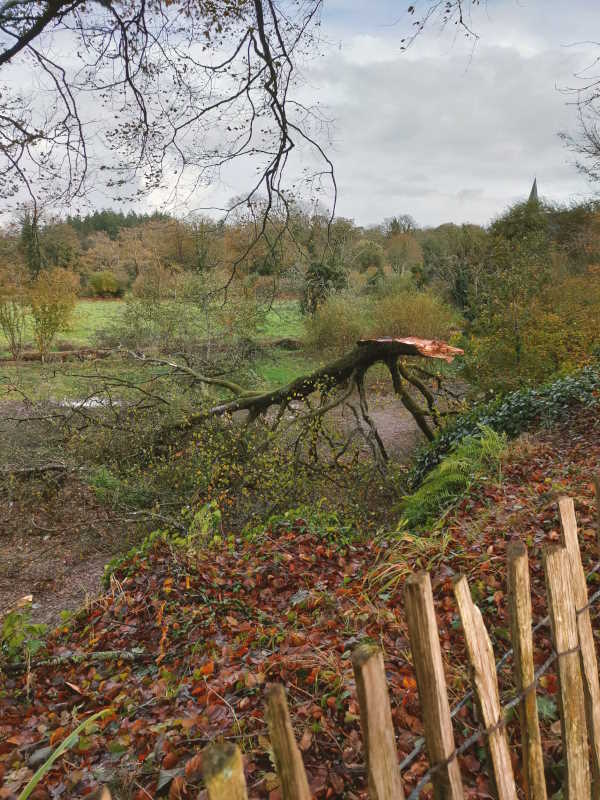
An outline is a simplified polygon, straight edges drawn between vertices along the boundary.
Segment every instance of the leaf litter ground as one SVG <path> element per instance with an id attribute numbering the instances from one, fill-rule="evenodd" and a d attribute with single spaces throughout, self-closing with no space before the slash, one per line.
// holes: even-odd
<path id="1" fill-rule="evenodd" d="M 270 753 L 263 711 L 264 687 L 276 680 L 286 685 L 294 726 L 315 797 L 366 797 L 357 701 L 350 657 L 354 645 L 365 640 L 378 643 L 384 651 L 400 760 L 410 753 L 423 733 L 403 611 L 402 583 L 407 570 L 430 567 L 451 704 L 456 703 L 470 687 L 463 640 L 452 592 L 452 576 L 465 572 L 500 657 L 510 645 L 506 601 L 506 547 L 516 537 L 529 546 L 534 621 L 546 616 L 541 547 L 558 539 L 557 496 L 568 493 L 575 498 L 586 573 L 598 560 L 592 478 L 600 469 L 600 422 L 585 412 L 574 415 L 570 423 L 520 442 L 499 475 L 472 489 L 434 535 L 447 534 L 444 548 L 433 544 L 417 551 L 395 536 L 337 541 L 335 534 L 311 531 L 302 519 L 267 531 L 252 540 L 237 540 L 234 546 L 188 553 L 161 543 L 121 568 L 110 592 L 81 611 L 69 626 L 55 630 L 48 639 L 47 657 L 59 659 L 56 665 L 38 667 L 29 675 L 5 675 L 0 697 L 0 798 L 14 798 L 39 764 L 85 715 L 110 706 L 111 711 L 60 760 L 34 794 L 35 798 L 85 797 L 107 782 L 117 797 L 193 798 L 202 792 L 201 749 L 211 740 L 228 738 L 242 747 L 250 797 L 280 797 Z M 552 791 L 560 787 L 562 752 L 556 708 L 557 679 L 551 672 L 541 679 L 538 695 L 542 718 L 547 777 Z M 492 791 L 483 741 L 459 759 L 469 797 L 488 797 Z M 456 716 L 455 731 L 458 743 L 477 728 L 476 713 L 469 702 Z M 429 766 L 423 753 L 402 773 L 409 792 Z M 548 628 L 542 628 L 535 637 L 535 660 L 540 665 L 552 650 Z M 509 663 L 499 676 L 504 700 L 510 699 L 513 689 Z M 93 660 L 91 653 L 126 651 L 122 659 Z M 513 720 L 508 727 L 515 746 L 519 735 Z M 515 747 L 515 772 L 521 781 Z"/>

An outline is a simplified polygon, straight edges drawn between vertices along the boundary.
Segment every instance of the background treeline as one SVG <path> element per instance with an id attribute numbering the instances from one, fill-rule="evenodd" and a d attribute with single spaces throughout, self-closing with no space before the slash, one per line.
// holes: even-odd
<path id="1" fill-rule="evenodd" d="M 126 298 L 120 328 L 113 332 L 113 340 L 137 347 L 160 346 L 172 352 L 224 331 L 234 337 L 251 340 L 266 308 L 281 300 L 296 301 L 306 321 L 306 348 L 321 352 L 342 351 L 363 335 L 417 335 L 450 339 L 465 347 L 464 376 L 479 389 L 505 389 L 542 380 L 585 363 L 600 344 L 600 204 L 591 202 L 567 206 L 552 205 L 534 198 L 510 208 L 488 226 L 444 224 L 436 228 L 419 228 L 409 215 L 393 216 L 378 226 L 362 228 L 349 219 L 337 218 L 330 222 L 326 214 L 293 207 L 287 218 L 272 216 L 263 236 L 257 238 L 261 214 L 222 222 L 199 216 L 182 220 L 158 213 L 149 215 L 102 210 L 89 215 L 55 219 L 26 213 L 0 235 L 1 322 L 6 338 L 18 348 L 14 328 L 20 314 L 33 314 L 33 333 L 40 350 L 50 347 L 52 334 L 39 329 L 66 326 L 68 308 L 55 313 L 50 325 L 37 319 L 62 297 L 71 308 L 78 297 Z M 218 293 L 227 285 L 226 303 Z"/>

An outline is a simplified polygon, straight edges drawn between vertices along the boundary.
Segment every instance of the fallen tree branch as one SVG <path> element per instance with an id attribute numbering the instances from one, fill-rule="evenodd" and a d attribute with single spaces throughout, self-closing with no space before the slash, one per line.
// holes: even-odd
<path id="1" fill-rule="evenodd" d="M 178 372 L 186 375 L 191 378 L 196 382 L 219 387 L 227 390 L 236 396 L 252 398 L 259 393 L 246 390 L 238 384 L 224 378 L 208 376 L 202 374 L 187 365 L 176 362 L 171 360 L 152 357 L 134 351 L 126 350 L 125 353 L 135 360 L 141 361 L 147 364 L 151 364 L 170 367 L 174 372 Z"/>
<path id="2" fill-rule="evenodd" d="M 254 409 L 256 413 L 265 413 L 271 406 L 292 400 L 302 400 L 321 386 L 330 386 L 347 382 L 355 374 L 365 374 L 367 370 L 377 363 L 387 363 L 402 356 L 421 356 L 427 358 L 439 358 L 451 362 L 455 356 L 463 354 L 463 350 L 451 346 L 444 342 L 412 337 L 408 338 L 360 339 L 355 348 L 346 355 L 308 375 L 299 377 L 285 386 L 265 393 L 249 395 L 244 394 L 231 401 L 219 404 L 206 411 L 191 415 L 188 421 L 190 425 L 207 417 L 234 413 L 238 411 Z"/>
<path id="3" fill-rule="evenodd" d="M 73 471 L 76 469 L 65 464 L 55 463 L 50 463 L 37 466 L 5 467 L 0 469 L 0 476 L 9 476 L 18 475 L 29 476 L 42 474 L 48 472 L 58 472 Z"/>
<path id="4" fill-rule="evenodd" d="M 266 414 L 272 406 L 280 406 L 274 428 L 278 425 L 285 409 L 293 402 L 307 402 L 310 395 L 317 390 L 327 394 L 334 386 L 356 385 L 359 392 L 361 414 L 369 429 L 371 444 L 380 467 L 386 460 L 385 449 L 368 411 L 364 390 L 361 385 L 368 370 L 377 363 L 385 363 L 391 374 L 395 390 L 427 438 L 432 440 L 434 435 L 427 421 L 428 417 L 436 416 L 434 411 L 421 409 L 404 387 L 398 367 L 398 358 L 416 356 L 441 359 L 450 362 L 464 351 L 441 341 L 414 337 L 396 338 L 384 338 L 359 340 L 351 352 L 307 375 L 302 376 L 279 388 L 265 392 L 251 392 L 229 380 L 205 376 L 188 366 L 172 361 L 151 358 L 127 351 L 131 357 L 150 363 L 160 364 L 190 376 L 193 380 L 220 387 L 234 394 L 234 398 L 189 414 L 185 419 L 169 426 L 161 431 L 158 441 L 163 441 L 172 433 L 192 428 L 212 418 L 234 414 L 241 411 L 248 411 L 247 424 L 251 424 L 260 416 Z M 309 412 L 308 420 L 325 413 L 326 408 Z M 339 404 L 339 399 L 333 399 L 331 409 Z M 347 400 L 350 393 L 343 393 L 342 400 Z M 426 389 L 422 394 L 429 400 Z"/>
<path id="5" fill-rule="evenodd" d="M 43 667 L 49 667 L 60 666 L 67 663 L 76 664 L 80 664 L 90 662 L 104 662 L 114 660 L 120 660 L 130 662 L 146 659 L 151 659 L 156 656 L 140 649 L 134 649 L 131 651 L 120 650 L 108 651 L 101 651 L 89 653 L 73 653 L 29 663 L 25 661 L 1 666 L 0 670 L 8 674 L 17 674 Z"/>
<path id="6" fill-rule="evenodd" d="M 9 365 L 18 364 L 22 362 L 44 361 L 46 363 L 57 361 L 66 361 L 71 359 L 96 358 L 105 358 L 115 351 L 111 349 L 84 348 L 76 350 L 51 351 L 45 354 L 36 351 L 28 352 L 23 352 L 17 360 L 10 356 L 0 358 L 0 363 Z"/>

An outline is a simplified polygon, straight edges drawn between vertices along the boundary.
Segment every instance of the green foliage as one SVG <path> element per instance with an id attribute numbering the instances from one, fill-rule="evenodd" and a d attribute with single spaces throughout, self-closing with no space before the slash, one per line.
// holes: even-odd
<path id="1" fill-rule="evenodd" d="M 9 350 L 13 359 L 19 359 L 22 351 L 27 322 L 28 302 L 26 291 L 18 282 L 0 287 L 0 328 L 7 342 Z"/>
<path id="2" fill-rule="evenodd" d="M 378 273 L 382 272 L 384 260 L 384 251 L 382 246 L 376 242 L 369 239 L 362 239 L 357 242 L 354 250 L 353 263 L 360 272 L 365 272 L 369 270 L 374 270 Z"/>
<path id="3" fill-rule="evenodd" d="M 336 259 L 335 254 L 331 253 L 326 258 L 319 260 L 312 260 L 306 272 L 301 301 L 301 309 L 303 314 L 314 315 L 324 302 L 333 294 L 347 288 L 347 275 L 341 263 Z"/>
<path id="4" fill-rule="evenodd" d="M 401 522 L 399 527 L 418 528 L 432 524 L 445 511 L 456 502 L 481 475 L 490 472 L 497 467 L 506 448 L 507 436 L 496 432 L 491 427 L 480 425 L 478 434 L 466 437 L 446 455 L 444 459 L 427 475 L 417 490 L 404 498 L 401 504 Z"/>
<path id="5" fill-rule="evenodd" d="M 558 710 L 556 702 L 550 697 L 543 695 L 537 696 L 537 705 L 539 717 L 543 721 L 552 721 L 558 719 Z"/>
<path id="6" fill-rule="evenodd" d="M 493 289 L 493 296 L 472 328 L 472 333 L 467 342 L 464 370 L 465 377 L 482 389 L 507 390 L 524 385 L 540 383 L 563 371 L 571 371 L 585 364 L 600 342 L 600 332 L 597 321 L 600 311 L 600 274 L 590 267 L 584 275 L 568 275 L 541 270 L 538 276 L 543 282 L 531 281 L 531 291 L 504 303 L 499 302 L 506 289 Z"/>
<path id="7" fill-rule="evenodd" d="M 419 486 L 425 477 L 442 459 L 449 452 L 467 437 L 475 435 L 482 424 L 513 439 L 536 424 L 553 422 L 566 414 L 573 405 L 582 404 L 591 407 L 597 406 L 600 399 L 600 368 L 595 364 L 536 388 L 527 388 L 512 392 L 504 396 L 499 396 L 486 403 L 477 404 L 467 412 L 458 416 L 440 432 L 432 443 L 426 446 L 417 454 L 411 476 L 412 486 Z"/>
<path id="8" fill-rule="evenodd" d="M 426 231 L 421 234 L 421 245 L 423 256 L 422 268 L 416 271 L 417 281 L 420 286 L 429 285 L 436 287 L 468 318 L 473 318 L 475 311 L 477 289 L 485 261 L 484 256 L 488 246 L 488 234 L 483 228 L 473 225 L 463 225 L 445 224 L 435 229 Z"/>
<path id="9" fill-rule="evenodd" d="M 531 237 L 536 240 L 549 241 L 550 228 L 549 221 L 549 207 L 540 201 L 531 201 L 515 203 L 491 224 L 490 229 L 491 236 L 498 236 L 507 241 L 517 241 L 521 242 Z"/>
<path id="10" fill-rule="evenodd" d="M 47 354 L 56 335 L 60 332 L 68 330 L 77 303 L 77 290 L 79 281 L 76 275 L 63 269 L 57 269 L 50 271 L 42 271 L 31 286 L 30 295 L 33 335 L 42 357 Z"/>
<path id="11" fill-rule="evenodd" d="M 35 279 L 39 274 L 42 268 L 42 258 L 41 253 L 38 222 L 36 217 L 31 215 L 27 210 L 21 220 L 20 247 L 22 255 L 31 277 Z"/>
<path id="12" fill-rule="evenodd" d="M 164 221 L 170 218 L 166 215 L 156 211 L 152 214 L 138 214 L 131 210 L 127 214 L 109 209 L 104 210 L 96 211 L 83 217 L 79 216 L 68 216 L 66 222 L 72 226 L 78 233 L 85 235 L 101 231 L 107 233 L 110 238 L 116 240 L 121 229 L 136 227 L 146 222 L 153 221 Z"/>
<path id="13" fill-rule="evenodd" d="M 408 336 L 417 336 L 429 338 L 449 339 L 459 320 L 458 315 L 439 297 L 429 292 L 421 292 L 409 289 L 387 294 L 375 301 L 372 310 L 372 323 L 369 327 L 369 335 L 382 337 L 387 336 L 399 337 Z"/>
<path id="14" fill-rule="evenodd" d="M 222 531 L 222 514 L 215 500 L 203 505 L 194 515 L 188 529 L 188 534 L 191 539 L 199 538 L 202 543 L 212 543 L 216 544 L 220 542 Z"/>
<path id="15" fill-rule="evenodd" d="M 0 630 L 0 651 L 5 659 L 10 663 L 27 661 L 44 647 L 43 635 L 47 629 L 47 625 L 32 623 L 31 618 L 31 605 L 28 601 L 24 606 L 13 610 L 4 616 Z"/>
<path id="16" fill-rule="evenodd" d="M 93 294 L 102 297 L 118 297 L 122 295 L 124 291 L 124 287 L 114 273 L 109 270 L 93 273 L 89 278 L 88 284 Z"/>
<path id="17" fill-rule="evenodd" d="M 89 476 L 88 480 L 99 500 L 113 507 L 125 506 L 134 508 L 147 507 L 151 502 L 153 495 L 145 486 L 139 483 L 130 483 L 125 478 L 115 475 L 108 466 L 102 465 Z"/>
<path id="18" fill-rule="evenodd" d="M 306 343 L 309 350 L 343 352 L 351 349 L 359 338 L 369 336 L 403 336 L 414 335 L 429 338 L 449 339 L 458 324 L 460 317 L 442 300 L 430 292 L 417 291 L 406 278 L 396 277 L 385 281 L 372 297 L 361 297 L 346 293 L 330 297 L 306 324 Z"/>
<path id="19" fill-rule="evenodd" d="M 264 323 L 265 311 L 252 296 L 241 293 L 237 296 L 233 289 L 226 298 L 217 288 L 216 279 L 198 274 L 182 274 L 174 275 L 159 271 L 154 276 L 146 276 L 147 280 L 134 287 L 136 294 L 127 298 L 121 315 L 103 335 L 107 344 L 119 344 L 134 349 L 158 348 L 163 352 L 194 352 L 216 339 L 222 344 L 225 340 L 232 351 L 235 347 L 243 347 L 256 338 L 259 324 Z"/>
<path id="20" fill-rule="evenodd" d="M 355 346 L 357 340 L 366 334 L 368 325 L 366 303 L 359 298 L 345 293 L 330 297 L 306 323 L 306 343 L 309 350 L 316 351 L 346 351 Z"/>
<path id="21" fill-rule="evenodd" d="M 266 522 L 255 526 L 247 526 L 243 533 L 247 536 L 253 538 L 262 534 L 265 528 L 272 529 L 283 527 L 294 527 L 297 531 L 301 527 L 300 523 L 303 523 L 304 527 L 325 540 L 339 546 L 345 546 L 350 544 L 362 535 L 354 523 L 344 518 L 342 514 L 327 507 L 327 501 L 322 497 L 316 504 L 312 505 L 305 504 L 289 509 L 282 514 L 275 514 L 268 518 Z"/>

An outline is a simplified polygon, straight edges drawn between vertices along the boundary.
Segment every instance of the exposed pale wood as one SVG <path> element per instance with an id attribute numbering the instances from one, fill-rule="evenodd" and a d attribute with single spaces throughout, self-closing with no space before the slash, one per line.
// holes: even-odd
<path id="1" fill-rule="evenodd" d="M 534 671 L 532 625 L 532 613 L 527 549 L 523 542 L 515 542 L 508 548 L 508 598 L 513 646 L 514 650 L 513 665 L 516 686 L 518 691 L 534 686 Z M 529 800 L 546 800 L 547 794 L 543 763 L 543 756 L 537 706 L 536 692 L 534 687 L 525 694 L 519 708 L 521 729 L 522 759 L 526 793 Z"/>
<path id="2" fill-rule="evenodd" d="M 405 609 L 413 658 L 422 710 L 428 754 L 431 766 L 445 763 L 433 776 L 434 796 L 435 800 L 460 800 L 464 797 L 459 765 L 456 758 L 446 763 L 455 750 L 455 746 L 436 618 L 430 577 L 425 571 L 409 576 L 405 585 Z"/>
<path id="3" fill-rule="evenodd" d="M 559 498 L 559 506 L 561 525 L 561 540 L 568 553 L 577 620 L 578 631 L 581 650 L 581 662 L 589 743 L 591 748 L 591 761 L 594 796 L 600 796 L 600 686 L 592 625 L 589 608 L 585 608 L 588 603 L 588 595 L 586 579 L 582 563 L 578 538 L 576 514 L 573 499 L 567 496 Z"/>
<path id="4" fill-rule="evenodd" d="M 544 565 L 549 609 L 555 647 L 558 655 L 559 692 L 563 741 L 563 759 L 565 763 L 563 793 L 566 800 L 588 800 L 592 794 L 588 758 L 588 739 L 586 725 L 583 681 L 580 667 L 579 640 L 569 556 L 564 547 L 551 547 L 544 552 Z"/>
<path id="5" fill-rule="evenodd" d="M 283 800 L 310 800 L 311 795 L 300 751 L 297 745 L 293 732 L 284 689 L 280 684 L 274 684 L 267 689 L 266 704 L 266 715 L 277 771 L 281 786 L 281 793 Z"/>
<path id="6" fill-rule="evenodd" d="M 472 669 L 475 692 L 483 723 L 489 734 L 487 738 L 499 800 L 516 800 L 517 796 L 506 731 L 502 721 L 502 711 L 500 703 L 494 655 L 492 645 L 479 610 L 473 603 L 467 580 L 463 575 L 454 582 L 454 591 L 464 632 L 470 664 Z"/>
<path id="7" fill-rule="evenodd" d="M 108 788 L 107 787 L 103 787 L 100 794 L 99 799 L 100 800 L 112 800 L 112 796 Z"/>
<path id="8" fill-rule="evenodd" d="M 248 800 L 241 753 L 238 747 L 230 743 L 209 745 L 203 752 L 203 773 L 209 800 Z"/>
<path id="9" fill-rule="evenodd" d="M 371 800 L 405 800 L 398 763 L 397 752 L 382 653 L 377 647 L 369 645 L 360 645 L 353 653 L 352 659 L 360 708 L 361 725 L 367 770 L 369 796 Z"/>

